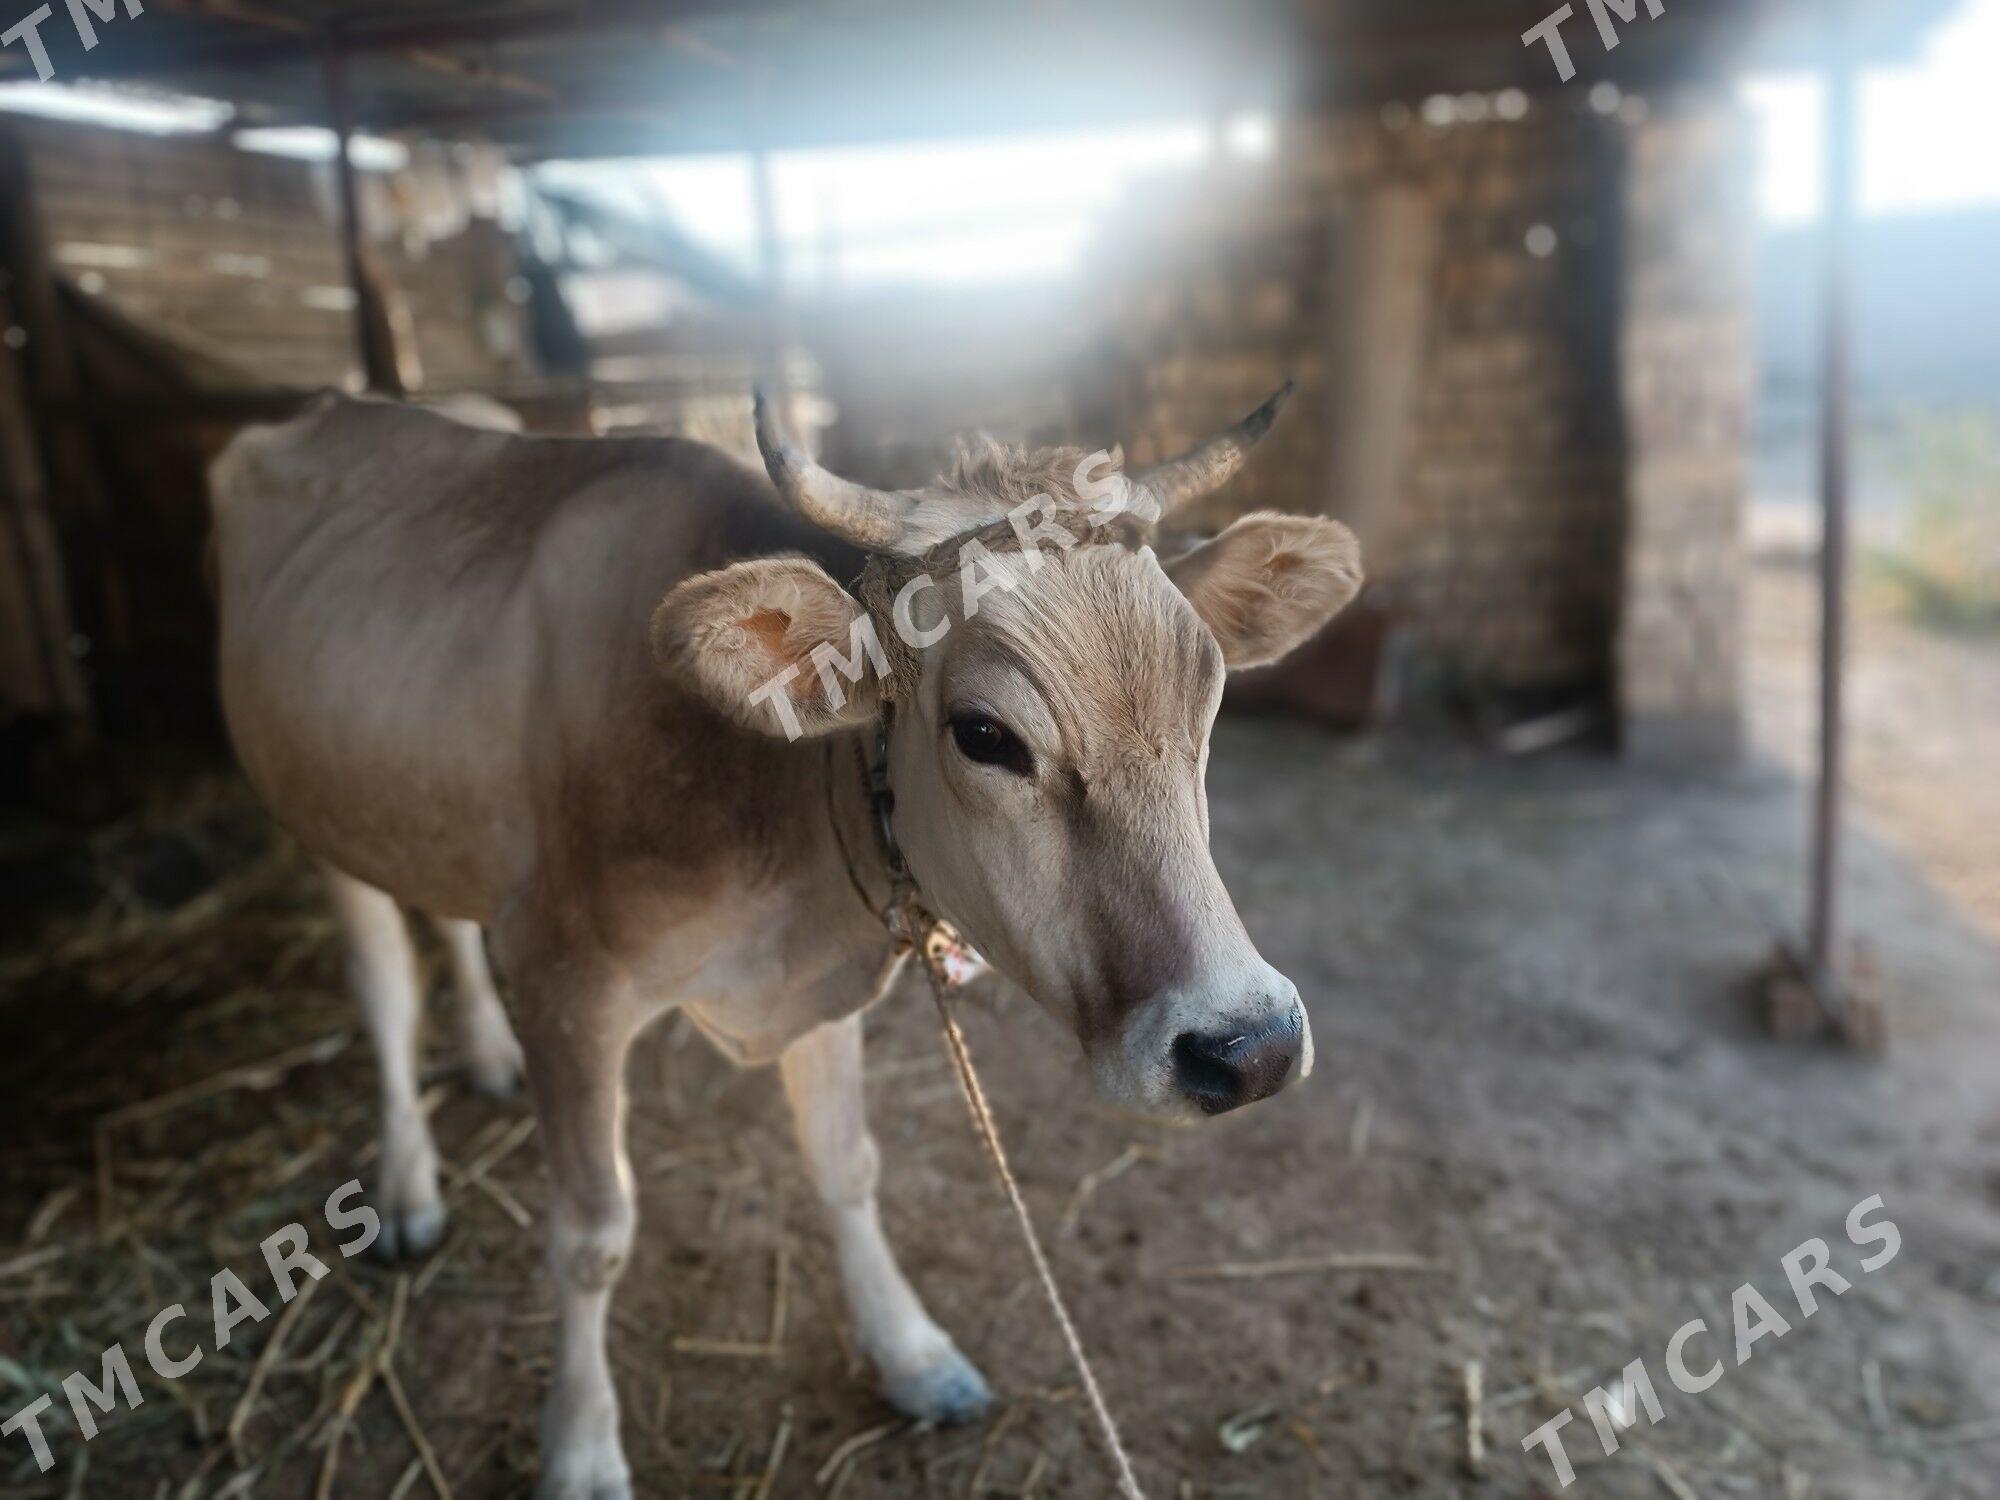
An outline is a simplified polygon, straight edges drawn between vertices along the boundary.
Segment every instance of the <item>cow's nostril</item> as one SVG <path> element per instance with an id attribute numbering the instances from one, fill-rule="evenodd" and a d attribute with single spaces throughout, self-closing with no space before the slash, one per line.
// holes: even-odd
<path id="1" fill-rule="evenodd" d="M 1220 1114 L 1276 1093 L 1288 1079 L 1298 1056 L 1303 1031 L 1296 1007 L 1282 1019 L 1256 1027 L 1237 1027 L 1208 1032 L 1185 1032 L 1176 1037 L 1172 1049 L 1176 1079 L 1181 1090 L 1207 1114 Z"/>
<path id="2" fill-rule="evenodd" d="M 1233 1108 L 1242 1102 L 1243 1082 L 1240 1070 L 1232 1056 L 1231 1040 L 1192 1032 L 1179 1034 L 1173 1045 L 1176 1080 L 1180 1088 L 1206 1113 L 1217 1114 Z"/>

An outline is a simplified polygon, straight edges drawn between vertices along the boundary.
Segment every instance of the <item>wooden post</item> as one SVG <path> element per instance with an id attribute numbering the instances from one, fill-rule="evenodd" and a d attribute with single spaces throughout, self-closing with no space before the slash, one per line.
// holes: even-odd
<path id="1" fill-rule="evenodd" d="M 9 343 L 0 342 L 0 509 L 5 513 L 6 537 L 0 559 L 0 694 L 17 709 L 86 721 L 89 703 L 69 645 L 72 634 L 59 542 L 49 509 L 49 485 L 18 359 Z M 7 298 L 0 296 L 0 335 L 19 327 Z"/>
<path id="2" fill-rule="evenodd" d="M 406 393 L 386 305 L 369 263 L 362 239 L 358 184 L 352 151 L 353 113 L 347 85 L 347 60 L 336 37 L 324 54 L 324 83 L 329 117 L 337 139 L 335 162 L 340 212 L 339 228 L 344 262 L 355 303 L 356 336 L 364 378 L 370 391 L 400 397 Z"/>
<path id="3" fill-rule="evenodd" d="M 1346 522 L 1361 540 L 1363 557 L 1375 557 L 1385 548 L 1410 452 L 1423 359 L 1431 320 L 1432 283 L 1440 236 L 1440 214 L 1431 196 L 1417 189 L 1392 184 L 1361 194 L 1339 222 L 1327 337 L 1329 465 L 1322 512 Z"/>
<path id="4" fill-rule="evenodd" d="M 62 541 L 64 534 L 102 535 L 104 497 L 101 477 L 83 425 L 59 414 L 79 397 L 79 375 L 33 189 L 27 154 L 15 130 L 0 124 L 0 274 L 7 282 L 0 298 L 0 336 L 8 340 L 0 358 L 0 444 L 7 451 L 0 469 L 7 523 L 8 572 L 17 575 L 40 690 L 23 706 L 53 712 L 67 723 L 70 739 L 81 746 L 94 738 L 92 708 L 82 668 L 69 646 L 76 635 Z M 116 578 L 93 569 L 91 581 L 102 587 L 96 613 L 102 629 L 116 636 L 123 621 Z"/>
<path id="5" fill-rule="evenodd" d="M 759 267 L 764 297 L 765 378 L 771 398 L 779 403 L 779 410 L 790 420 L 789 404 L 790 386 L 786 366 L 788 328 L 785 307 L 784 271 L 773 176 L 769 149 L 760 142 L 751 151 L 752 194 L 759 254 Z"/>

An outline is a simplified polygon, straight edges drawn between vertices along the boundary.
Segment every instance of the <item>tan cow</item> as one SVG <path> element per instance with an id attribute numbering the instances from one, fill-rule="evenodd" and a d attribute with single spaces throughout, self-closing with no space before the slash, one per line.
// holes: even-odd
<path id="1" fill-rule="evenodd" d="M 216 464 L 223 702 L 243 766 L 274 812 L 327 868 L 381 1067 L 384 1142 L 375 1198 L 387 1249 L 421 1253 L 442 1231 L 437 1159 L 416 1095 L 418 988 L 401 906 L 441 920 L 457 967 L 475 1078 L 503 1087 L 522 1056 L 552 1178 L 550 1252 L 561 1330 L 543 1428 L 544 1496 L 629 1495 L 605 1340 L 609 1301 L 633 1239 L 635 1192 L 623 1141 L 625 1057 L 638 1031 L 676 1006 L 738 1062 L 779 1061 L 810 1171 L 830 1214 L 854 1333 L 892 1405 L 916 1419 L 957 1420 L 984 1409 L 988 1390 L 897 1269 L 876 1214 L 877 1156 L 863 1117 L 860 1013 L 885 990 L 896 961 L 877 912 L 888 897 L 887 859 L 859 764 L 886 702 L 896 705 L 882 769 L 895 793 L 893 835 L 930 904 L 1077 1036 L 1102 1094 L 1161 1115 L 1190 1118 L 1269 1095 L 1308 1064 L 1310 1043 L 1296 991 L 1254 951 L 1209 858 L 1203 770 L 1225 669 L 1273 660 L 1317 629 L 1360 585 L 1353 538 L 1333 522 L 1257 514 L 1165 566 L 1145 544 L 1148 517 L 1226 479 L 1273 417 L 1277 397 L 1233 431 L 1121 488 L 1113 461 L 978 446 L 929 490 L 879 493 L 836 479 L 795 450 L 759 408 L 769 480 L 710 447 L 678 440 L 576 440 L 481 431 L 411 407 L 330 397 L 293 422 L 244 434 Z M 487 976 L 475 924 L 484 924 L 513 997 L 519 1053 Z M 861 620 L 887 648 L 891 675 L 847 668 Z M 836 578 L 894 580 L 866 609 Z M 926 554 L 954 570 L 919 582 Z M 1125 498 L 1107 521 L 1106 486 Z"/>

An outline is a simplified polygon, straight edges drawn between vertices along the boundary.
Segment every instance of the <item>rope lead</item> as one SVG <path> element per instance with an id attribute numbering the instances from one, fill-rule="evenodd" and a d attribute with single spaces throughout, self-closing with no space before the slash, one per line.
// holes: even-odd
<path id="1" fill-rule="evenodd" d="M 946 999 L 953 982 L 945 966 L 945 945 L 937 942 L 939 924 L 912 901 L 906 903 L 905 919 L 921 937 L 916 943 L 970 1113 L 1017 1221 L 1047 1301 L 1061 1330 L 1070 1358 L 1081 1379 L 1104 1444 L 1116 1470 L 1120 1495 L 1126 1500 L 1145 1500 L 1118 1429 L 1054 1276 L 1001 1143 L 998 1130 L 972 1062 L 967 1043 Z"/>

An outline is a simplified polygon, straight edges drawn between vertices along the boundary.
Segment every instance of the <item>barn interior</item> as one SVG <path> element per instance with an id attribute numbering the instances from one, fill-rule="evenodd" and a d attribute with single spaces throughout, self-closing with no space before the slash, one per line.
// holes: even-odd
<path id="1" fill-rule="evenodd" d="M 2000 349 L 1967 290 L 1965 353 L 1894 507 L 1870 505 L 1889 397 L 1922 382 L 1874 362 L 1894 331 L 1869 320 L 1879 235 L 1856 206 L 1856 97 L 1956 39 L 1966 0 L 1862 8 L 1795 0 L 1591 1 L 1546 38 L 1538 0 L 1096 0 L 1043 4 L 382 0 L 73 0 L 0 48 L 0 755 L 8 786 L 0 846 L 0 1418 L 51 1391 L 55 1469 L 0 1438 L 0 1496 L 517 1495 L 531 1485 L 550 1314 L 537 1229 L 546 1197 L 527 1106 L 467 1096 L 440 1035 L 426 1099 L 448 1162 L 449 1238 L 414 1270 L 352 1262 L 269 1325 L 85 1436 L 64 1413 L 61 1379 L 321 1202 L 373 1149 L 375 1076 L 311 864 L 231 768 L 215 704 L 205 468 L 235 433 L 337 389 L 445 403 L 478 396 L 540 433 L 675 433 L 755 458 L 748 391 L 762 379 L 830 467 L 873 485 L 922 483 L 965 431 L 1167 458 L 1296 379 L 1293 407 L 1249 468 L 1189 523 L 1202 534 L 1256 508 L 1336 517 L 1359 535 L 1371 580 L 1360 604 L 1281 667 L 1232 682 L 1209 772 L 1215 854 L 1254 939 L 1307 997 L 1322 1063 L 1311 1084 L 1196 1132 L 1143 1127 L 1091 1104 L 1067 1038 L 1022 995 L 989 981 L 963 1007 L 1012 1156 L 1149 1495 L 1528 1495 L 1563 1488 L 1526 1435 L 1567 1409 L 1579 1494 L 1989 1497 L 2000 1443 L 2000 1118 L 1990 1081 L 2000 1060 Z M 884 1211 L 912 1278 L 1002 1396 L 985 1426 L 932 1432 L 897 1421 L 852 1373 L 834 1268 L 771 1075 L 736 1072 L 679 1022 L 648 1038 L 632 1070 L 642 1238 L 614 1316 L 613 1354 L 643 1494 L 1085 1496 L 1107 1492 L 1082 1397 L 1007 1221 L 917 985 L 871 1013 L 871 1117 L 885 1154 Z M 1903 1232 L 1900 1256 L 1793 1330 L 1601 1455 L 1580 1401 L 1697 1315 L 1726 1330 L 1738 1285 L 1785 1294 L 1781 1256 L 1878 1193 Z M 1797 391 L 1772 392 L 1770 263 L 1745 79 L 1779 72 L 1826 81 L 1828 203 L 1788 273 L 1808 302 Z M 1992 245 L 1968 219 L 1884 281 L 1971 284 Z M 1779 448 L 1804 464 L 1800 504 L 1765 505 Z"/>

